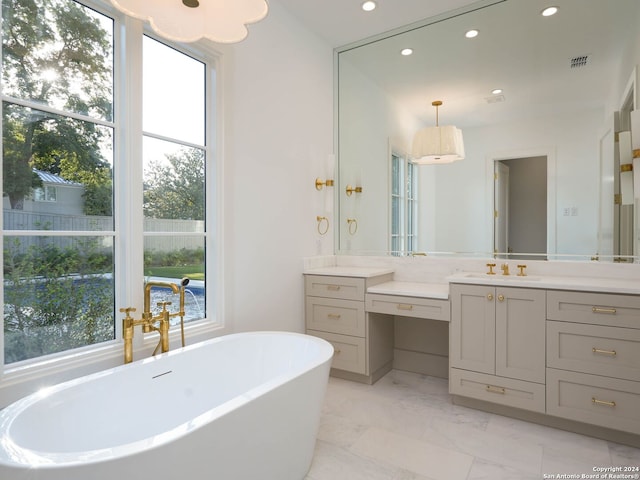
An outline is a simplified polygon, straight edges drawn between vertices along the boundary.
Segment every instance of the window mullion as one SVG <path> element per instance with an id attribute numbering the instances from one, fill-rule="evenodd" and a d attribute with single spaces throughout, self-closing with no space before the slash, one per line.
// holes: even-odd
<path id="1" fill-rule="evenodd" d="M 114 153 L 114 193 L 115 199 L 114 212 L 116 236 L 115 241 L 116 328 L 117 338 L 121 338 L 121 322 L 117 321 L 120 307 L 135 307 L 141 312 L 143 301 L 143 226 L 142 157 L 142 51 L 143 25 L 141 21 L 125 16 L 117 37 L 116 69 L 117 73 L 115 108 L 117 126 Z M 141 341 L 140 336 L 134 340 Z"/>

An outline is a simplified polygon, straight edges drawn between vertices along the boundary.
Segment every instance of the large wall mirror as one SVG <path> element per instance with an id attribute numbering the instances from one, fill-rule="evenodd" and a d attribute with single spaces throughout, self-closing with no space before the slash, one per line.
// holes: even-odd
<path id="1" fill-rule="evenodd" d="M 640 257 L 638 236 L 640 184 L 637 180 L 621 201 L 623 187 L 630 185 L 620 175 L 619 131 L 630 129 L 629 112 L 638 109 L 638 67 L 640 63 L 640 3 L 636 0 L 488 0 L 336 51 L 338 181 L 336 187 L 338 222 L 337 253 L 403 255 L 421 251 L 431 255 L 490 255 L 519 258 L 632 261 Z M 416 130 L 436 124 L 435 99 L 444 102 L 438 109 L 439 125 L 455 125 L 463 134 L 465 160 L 443 165 L 417 165 L 411 161 L 411 143 Z M 559 8 L 555 16 L 541 16 L 542 10 L 552 4 Z M 466 38 L 465 33 L 473 28 L 480 33 L 474 38 Z M 622 168 L 630 176 L 639 175 L 638 169 Z M 409 47 L 412 55 L 400 54 Z"/>

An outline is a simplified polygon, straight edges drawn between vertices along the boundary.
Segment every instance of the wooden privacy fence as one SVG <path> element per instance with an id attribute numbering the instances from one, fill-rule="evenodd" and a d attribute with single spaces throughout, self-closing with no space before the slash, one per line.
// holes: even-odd
<path id="1" fill-rule="evenodd" d="M 19 246 L 14 246 L 24 253 L 28 247 L 33 245 L 42 247 L 52 245 L 62 248 L 76 247 L 78 239 L 83 237 L 74 236 L 74 232 L 95 232 L 99 248 L 106 253 L 112 251 L 113 240 L 111 235 L 105 237 L 101 232 L 110 232 L 114 229 L 112 217 L 37 213 L 17 210 L 3 209 L 4 248 L 14 245 L 13 237 L 19 238 Z M 144 222 L 144 231 L 157 233 L 154 235 L 145 237 L 145 251 L 168 252 L 184 249 L 190 249 L 204 248 L 203 236 L 189 234 L 205 232 L 204 221 L 196 220 L 160 219 L 146 218 Z M 19 233 L 26 230 L 69 232 L 69 236 L 58 236 L 34 235 L 24 236 Z"/>

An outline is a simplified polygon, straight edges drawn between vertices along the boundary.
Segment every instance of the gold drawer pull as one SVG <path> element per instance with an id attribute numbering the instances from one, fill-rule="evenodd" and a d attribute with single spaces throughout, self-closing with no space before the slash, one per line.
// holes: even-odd
<path id="1" fill-rule="evenodd" d="M 501 387 L 500 387 L 489 385 L 486 386 L 486 391 L 488 392 L 501 394 L 505 394 L 505 388 Z"/>
<path id="2" fill-rule="evenodd" d="M 330 319 L 339 320 L 341 317 L 341 315 L 339 314 L 329 314 L 326 316 Z"/>
<path id="3" fill-rule="evenodd" d="M 327 288 L 327 290 L 332 291 L 339 291 L 341 287 L 338 285 L 328 285 Z"/>
<path id="4" fill-rule="evenodd" d="M 592 403 L 596 405 L 600 405 L 612 407 L 612 408 L 616 406 L 616 405 L 615 401 L 605 401 L 599 400 L 594 397 L 592 397 Z"/>
<path id="5" fill-rule="evenodd" d="M 594 306 L 593 308 L 592 306 L 592 311 L 593 313 L 606 314 L 616 314 L 616 309 L 614 308 L 606 308 Z"/>
<path id="6" fill-rule="evenodd" d="M 592 351 L 594 354 L 598 354 L 612 356 L 612 357 L 617 355 L 617 352 L 614 350 L 604 350 L 593 347 L 592 350 Z"/>
<path id="7" fill-rule="evenodd" d="M 409 311 L 413 309 L 413 305 L 407 304 L 397 304 L 397 309 L 400 310 L 405 310 Z"/>

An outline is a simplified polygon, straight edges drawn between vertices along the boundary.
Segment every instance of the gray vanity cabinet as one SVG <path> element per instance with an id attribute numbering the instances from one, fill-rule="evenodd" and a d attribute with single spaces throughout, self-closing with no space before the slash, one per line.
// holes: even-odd
<path id="1" fill-rule="evenodd" d="M 450 289 L 451 307 L 450 346 L 450 393 L 540 412 L 545 412 L 545 345 L 546 295 L 545 290 L 460 284 L 452 284 Z"/>
<path id="2" fill-rule="evenodd" d="M 331 375 L 370 384 L 376 381 L 391 369 L 393 357 L 393 322 L 389 315 L 365 312 L 365 295 L 367 287 L 391 280 L 392 274 L 386 274 L 367 277 L 357 277 L 318 275 L 306 275 L 305 276 L 305 305 L 306 333 L 325 339 L 333 345 L 335 353 L 332 362 Z"/>
<path id="3" fill-rule="evenodd" d="M 635 295 L 627 295 L 559 291 L 548 293 L 547 350 L 547 414 L 640 435 L 640 298 Z"/>

